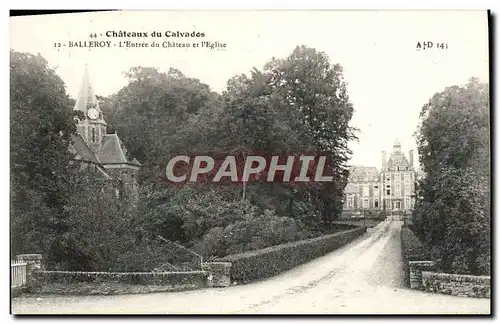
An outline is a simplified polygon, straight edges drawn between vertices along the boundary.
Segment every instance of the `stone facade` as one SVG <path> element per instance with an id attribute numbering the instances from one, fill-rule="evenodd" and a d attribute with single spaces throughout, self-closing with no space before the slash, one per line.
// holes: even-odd
<path id="1" fill-rule="evenodd" d="M 230 285 L 230 280 L 231 262 L 209 262 L 202 264 L 202 269 L 209 273 L 208 280 L 208 287 L 226 287 Z"/>
<path id="2" fill-rule="evenodd" d="M 464 275 L 440 273 L 425 271 L 423 271 L 421 275 L 422 279 L 422 288 L 427 291 L 440 293 L 463 297 L 490 298 L 491 296 L 490 276 L 480 276 Z"/>
<path id="3" fill-rule="evenodd" d="M 479 276 L 452 274 L 442 273 L 436 272 L 436 263 L 433 261 L 409 261 L 410 287 L 411 289 L 422 290 L 429 292 L 447 294 L 456 296 L 480 298 L 490 298 L 491 295 L 490 276 Z"/>
<path id="4" fill-rule="evenodd" d="M 414 204 L 415 184 L 417 178 L 417 174 L 413 164 L 414 159 L 412 150 L 409 151 L 408 158 L 402 153 L 400 144 L 397 140 L 393 147 L 393 151 L 387 160 L 387 153 L 382 152 L 382 163 L 380 171 L 375 167 L 357 166 L 351 167 L 349 180 L 345 190 L 344 211 L 358 213 L 364 213 L 368 211 L 376 214 L 381 211 L 399 213 L 403 212 L 409 214 L 413 208 Z"/>
<path id="5" fill-rule="evenodd" d="M 432 271 L 436 269 L 436 266 L 435 262 L 431 261 L 409 261 L 409 266 L 410 288 L 413 289 L 421 289 L 423 288 L 422 281 L 422 271 Z"/>

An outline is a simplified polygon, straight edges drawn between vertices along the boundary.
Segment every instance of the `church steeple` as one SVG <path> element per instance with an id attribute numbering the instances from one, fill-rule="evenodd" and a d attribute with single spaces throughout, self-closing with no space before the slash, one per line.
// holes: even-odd
<path id="1" fill-rule="evenodd" d="M 106 133 L 106 124 L 104 117 L 90 80 L 87 65 L 85 65 L 84 75 L 79 93 L 73 110 L 81 112 L 83 115 L 83 119 L 77 118 L 77 131 L 83 138 L 90 148 L 95 152 L 99 150 L 103 137 Z"/>

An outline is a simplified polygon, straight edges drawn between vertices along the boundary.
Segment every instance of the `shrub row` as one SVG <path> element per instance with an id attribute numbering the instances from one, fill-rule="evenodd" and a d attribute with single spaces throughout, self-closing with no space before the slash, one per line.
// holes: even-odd
<path id="1" fill-rule="evenodd" d="M 161 285 L 172 286 L 190 284 L 194 284 L 205 285 L 208 273 L 204 271 L 174 272 L 100 272 L 56 271 L 36 271 L 34 274 L 36 285 L 42 285 L 56 283 L 68 284 L 79 283 L 118 283 L 142 285 Z"/>
<path id="2" fill-rule="evenodd" d="M 316 258 L 343 246 L 356 238 L 366 231 L 366 227 L 359 227 L 354 229 L 301 241 L 292 242 L 267 248 L 224 257 L 219 261 L 231 262 L 231 280 L 240 283 L 246 283 L 254 280 L 266 278 L 275 275 Z"/>
<path id="3" fill-rule="evenodd" d="M 405 283 L 409 288 L 410 284 L 409 265 L 409 261 L 426 261 L 431 260 L 430 254 L 423 244 L 420 241 L 412 230 L 406 226 L 403 226 L 401 232 L 401 246 L 403 262 L 403 267 L 404 279 Z"/>

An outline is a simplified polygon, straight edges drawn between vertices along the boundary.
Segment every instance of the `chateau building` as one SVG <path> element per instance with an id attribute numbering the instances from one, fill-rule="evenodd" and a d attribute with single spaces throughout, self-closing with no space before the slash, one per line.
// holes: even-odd
<path id="1" fill-rule="evenodd" d="M 375 167 L 356 166 L 351 167 L 349 180 L 345 190 L 344 211 L 357 213 L 365 211 L 369 211 L 373 214 L 383 210 L 396 213 L 412 211 L 414 204 L 414 196 L 416 176 L 417 176 L 414 166 L 414 160 L 413 150 L 410 150 L 407 158 L 402 151 L 400 141 L 396 141 L 393 147 L 393 151 L 387 160 L 387 153 L 382 151 L 382 162 L 380 171 Z"/>
<path id="2" fill-rule="evenodd" d="M 91 169 L 98 171 L 98 174 L 113 183 L 117 197 L 126 193 L 132 200 L 136 200 L 138 195 L 137 174 L 141 165 L 138 160 L 130 156 L 122 142 L 116 133 L 110 134 L 107 133 L 107 125 L 90 81 L 87 67 L 85 67 L 84 75 L 80 91 L 74 107 L 75 116 L 75 120 L 77 127 L 77 134 L 73 136 L 69 150 L 75 155 L 75 159 L 83 162 L 81 166 L 82 170 Z"/>

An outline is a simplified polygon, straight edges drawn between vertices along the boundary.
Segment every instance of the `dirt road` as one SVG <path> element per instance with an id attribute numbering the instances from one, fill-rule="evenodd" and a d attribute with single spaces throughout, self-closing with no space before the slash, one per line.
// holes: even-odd
<path id="1" fill-rule="evenodd" d="M 273 278 L 250 284 L 217 289 L 207 289 L 170 293 L 159 293 L 142 295 L 100 296 L 71 297 L 63 296 L 23 297 L 12 299 L 12 310 L 14 314 L 71 314 L 215 314 L 342 314 L 490 314 L 490 300 L 459 297 L 415 291 L 403 287 L 400 236 L 401 221 L 381 223 L 353 242 L 331 253 Z"/>

